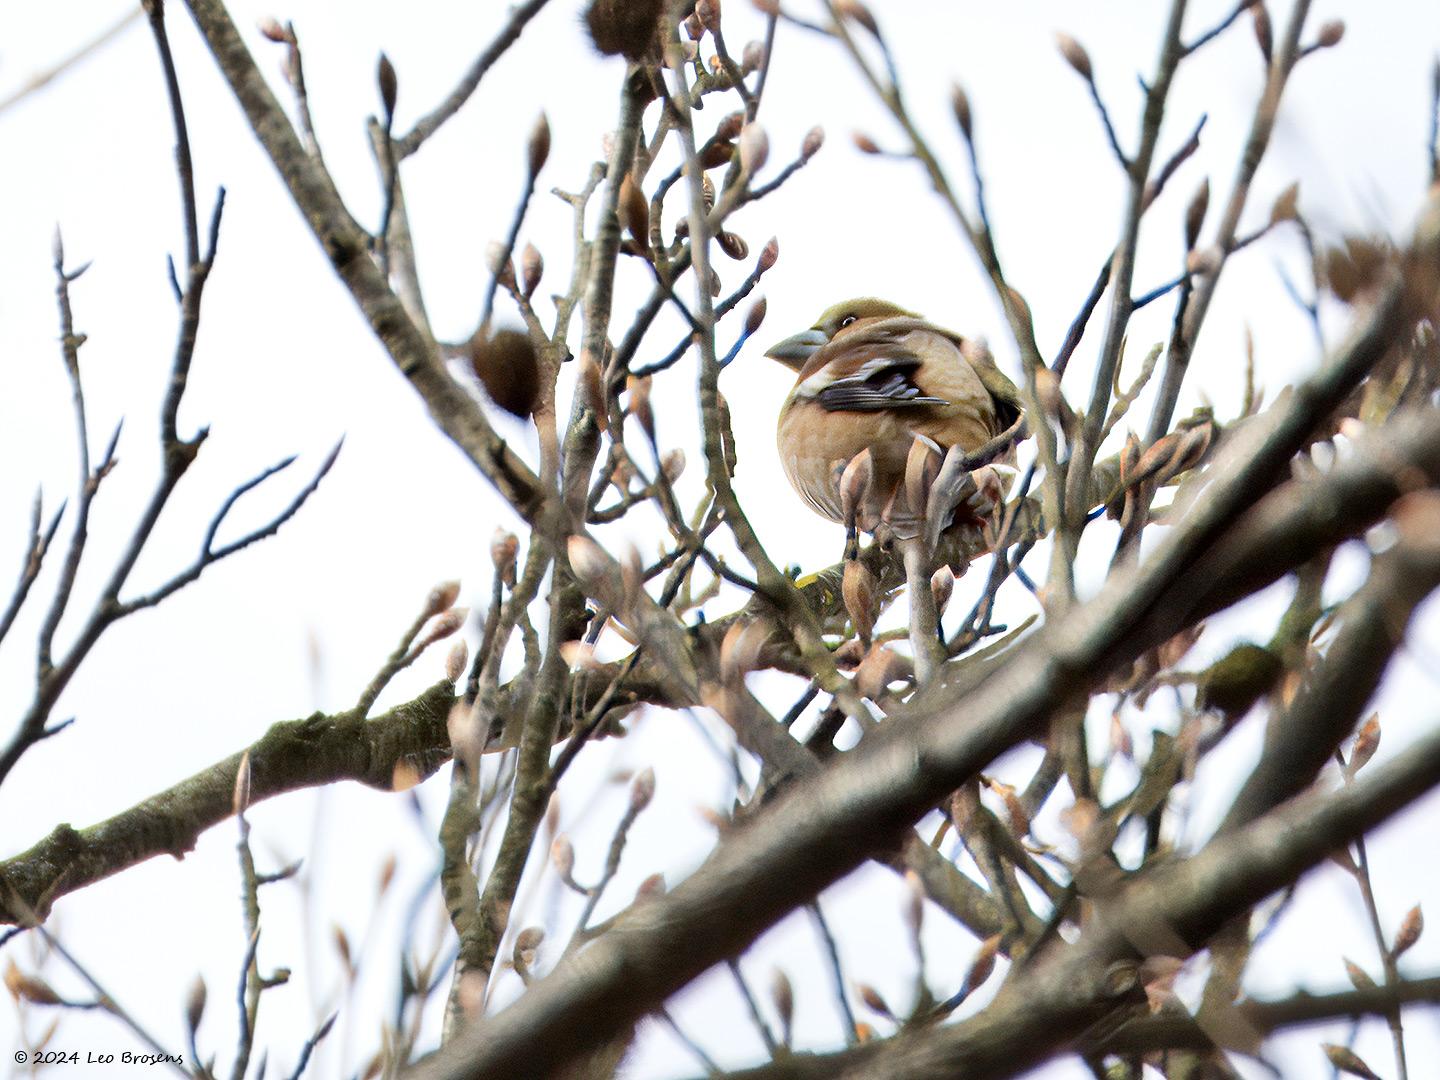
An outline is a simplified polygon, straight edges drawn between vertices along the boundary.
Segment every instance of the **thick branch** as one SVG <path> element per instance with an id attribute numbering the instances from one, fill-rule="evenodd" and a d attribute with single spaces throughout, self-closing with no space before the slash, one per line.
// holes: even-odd
<path id="1" fill-rule="evenodd" d="M 329 175 L 304 148 L 247 49 L 221 0 L 186 0 L 189 9 L 253 129 L 334 268 L 397 366 L 424 400 L 433 418 L 525 520 L 533 522 L 540 506 L 536 476 L 494 431 L 477 402 L 447 373 L 435 344 L 417 328 L 369 255 L 367 237 L 345 207 Z"/>
<path id="2" fill-rule="evenodd" d="M 441 682 L 413 700 L 367 722 L 354 711 L 330 716 L 317 713 L 305 719 L 276 723 L 258 742 L 102 823 L 78 831 L 64 823 L 29 850 L 0 863 L 0 921 L 21 924 L 45 918 L 56 899 L 162 853 L 182 858 L 205 830 L 234 813 L 234 781 L 242 756 L 249 754 L 251 771 L 250 804 L 293 790 L 351 779 L 383 790 L 391 790 L 397 766 L 405 763 L 407 776 L 425 778 L 450 757 L 446 721 L 454 697 L 449 682 Z"/>

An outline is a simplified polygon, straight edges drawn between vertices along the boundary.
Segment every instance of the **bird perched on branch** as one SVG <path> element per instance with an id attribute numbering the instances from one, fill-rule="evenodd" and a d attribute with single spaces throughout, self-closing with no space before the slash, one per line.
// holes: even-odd
<path id="1" fill-rule="evenodd" d="M 783 468 L 795 489 L 816 512 L 855 529 L 906 539 L 926 533 L 932 547 L 943 528 L 968 517 L 973 522 L 1003 496 L 1004 481 L 985 465 L 1013 461 L 1014 445 L 1023 434 L 1019 394 L 983 345 L 933 325 L 917 315 L 881 299 L 860 298 L 830 307 L 811 328 L 773 345 L 766 354 L 797 371 L 797 381 L 779 416 L 778 443 Z"/>

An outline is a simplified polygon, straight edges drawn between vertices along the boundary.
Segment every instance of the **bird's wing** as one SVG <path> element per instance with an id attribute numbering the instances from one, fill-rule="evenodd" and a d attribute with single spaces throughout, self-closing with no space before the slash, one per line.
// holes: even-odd
<path id="1" fill-rule="evenodd" d="M 873 411 L 948 404 L 946 399 L 926 394 L 913 382 L 913 374 L 922 362 L 915 354 L 898 352 L 891 355 L 873 356 L 866 359 L 851 373 L 829 379 L 826 385 L 815 388 L 814 399 L 828 411 Z"/>

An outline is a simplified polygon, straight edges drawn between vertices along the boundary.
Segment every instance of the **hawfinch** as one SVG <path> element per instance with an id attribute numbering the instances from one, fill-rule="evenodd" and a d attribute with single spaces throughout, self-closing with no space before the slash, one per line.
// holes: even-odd
<path id="1" fill-rule="evenodd" d="M 775 344 L 766 354 L 797 371 L 798 378 L 779 416 L 778 445 L 783 468 L 795 489 L 816 512 L 849 526 L 842 506 L 841 479 L 847 465 L 868 448 L 874 472 L 852 524 L 869 533 L 883 524 L 902 540 L 926 531 L 933 536 L 950 521 L 926 523 L 925 493 L 945 452 L 954 445 L 968 455 L 1014 425 L 1020 417 L 1019 394 L 1014 384 L 998 370 L 988 350 L 893 304 L 874 298 L 860 298 L 830 307 L 812 328 Z M 929 479 L 916 489 L 916 450 L 929 459 Z M 1013 461 L 1013 447 L 996 460 Z"/>

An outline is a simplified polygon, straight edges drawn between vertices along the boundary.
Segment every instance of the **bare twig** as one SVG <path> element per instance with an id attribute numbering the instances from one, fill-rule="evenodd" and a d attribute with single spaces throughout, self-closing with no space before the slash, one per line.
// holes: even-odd
<path id="1" fill-rule="evenodd" d="M 44 939 L 48 947 L 61 957 L 90 988 L 96 995 L 105 1011 L 116 1017 L 122 1024 L 156 1055 L 159 1063 L 167 1064 L 181 1077 L 190 1077 L 190 1072 L 184 1067 L 183 1058 L 179 1055 L 170 1054 L 142 1025 L 109 994 L 90 971 L 65 948 L 63 944 L 41 925 L 35 928 Z"/>
<path id="2" fill-rule="evenodd" d="M 414 153 L 446 122 L 459 111 L 474 93 L 490 68 L 518 39 L 528 22 L 543 9 L 548 0 L 528 0 L 512 10 L 496 37 L 475 60 L 450 95 L 433 110 L 420 119 L 408 133 L 396 141 L 397 156 L 402 159 Z"/>
<path id="3" fill-rule="evenodd" d="M 29 76 L 21 85 L 0 100 L 0 113 L 3 113 L 82 62 L 91 55 L 116 39 L 142 14 L 142 8 L 135 6 L 128 9 L 126 13 L 105 29 L 49 68 Z"/>

